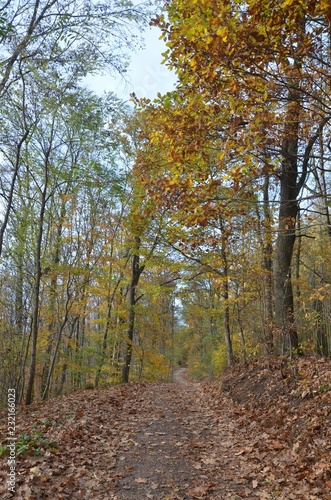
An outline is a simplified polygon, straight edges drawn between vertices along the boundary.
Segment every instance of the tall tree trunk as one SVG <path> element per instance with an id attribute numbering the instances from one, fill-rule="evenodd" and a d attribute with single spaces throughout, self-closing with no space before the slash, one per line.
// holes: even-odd
<path id="1" fill-rule="evenodd" d="M 323 304 L 321 300 L 315 298 L 313 305 L 314 311 L 316 315 L 315 323 L 316 325 L 316 350 L 319 355 L 323 356 L 327 356 L 331 353 L 329 351 L 328 338 L 327 331 L 325 321 L 323 315 Z"/>
<path id="2" fill-rule="evenodd" d="M 66 358 L 62 365 L 62 370 L 60 379 L 60 383 L 59 387 L 56 388 L 55 395 L 58 396 L 62 394 L 67 372 L 68 366 L 69 354 L 72 347 L 71 346 L 71 339 L 73 335 L 75 327 L 78 322 L 79 317 L 77 315 L 70 326 L 70 329 L 69 334 L 67 338 L 67 342 L 65 354 Z"/>
<path id="3" fill-rule="evenodd" d="M 33 293 L 32 312 L 32 321 L 31 344 L 31 357 L 29 375 L 27 385 L 27 389 L 25 401 L 25 404 L 28 405 L 32 403 L 36 368 L 37 348 L 37 342 L 39 322 L 39 312 L 40 290 L 42 269 L 41 266 L 41 253 L 42 249 L 43 227 L 46 203 L 46 196 L 47 182 L 45 182 L 42 194 L 41 204 L 39 218 L 39 223 L 35 259 L 35 269 Z"/>
<path id="4" fill-rule="evenodd" d="M 283 353 L 287 354 L 298 348 L 298 336 L 294 322 L 294 302 L 291 275 L 291 268 L 293 252 L 296 235 L 296 220 L 299 208 L 297 198 L 303 183 L 298 186 L 299 137 L 300 109 L 300 93 L 296 89 L 300 81 L 300 75 L 297 67 L 293 65 L 288 67 L 288 72 L 293 75 L 288 78 L 288 96 L 287 111 L 285 115 L 284 134 L 282 145 L 282 158 L 280 181 L 280 203 L 278 221 L 278 231 L 276 245 L 274 265 L 275 320 L 276 325 L 281 329 L 283 344 Z"/>
<path id="5" fill-rule="evenodd" d="M 71 297 L 70 292 L 70 279 L 68 276 L 67 291 L 67 298 L 65 308 L 65 315 L 61 325 L 58 332 L 55 346 L 54 350 L 48 371 L 45 387 L 43 388 L 42 397 L 41 399 L 44 400 L 47 398 L 50 387 L 56 360 L 62 336 L 63 331 L 68 321 L 70 309 L 72 305 Z"/>
<path id="6" fill-rule="evenodd" d="M 56 334 L 56 329 L 58 325 L 58 320 L 55 316 L 56 312 L 56 299 L 58 290 L 57 283 L 58 281 L 57 272 L 55 272 L 51 280 L 50 289 L 49 308 L 51 317 L 47 329 L 49 333 L 48 344 L 45 355 L 46 357 L 42 373 L 41 388 L 42 395 L 44 393 L 50 368 L 52 350 Z M 54 249 L 52 262 L 56 271 L 58 270 L 56 268 L 60 261 L 62 232 L 66 213 L 65 197 L 64 196 L 61 203 L 60 218 L 55 233 Z"/>
<path id="7" fill-rule="evenodd" d="M 296 281 L 295 290 L 295 305 L 297 310 L 301 309 L 300 308 L 300 301 L 301 295 L 300 284 L 300 272 L 301 250 L 301 240 L 302 242 L 301 233 L 301 224 L 300 211 L 299 211 L 297 219 L 297 228 L 296 226 L 297 232 L 296 230 L 298 237 L 296 238 L 297 240 L 295 256 L 295 283 Z"/>
<path id="8" fill-rule="evenodd" d="M 259 203 L 256 204 L 256 212 L 258 223 L 257 228 L 262 257 L 262 263 L 261 267 L 263 283 L 263 297 L 261 310 L 262 322 L 264 330 L 264 335 L 265 347 L 268 354 L 272 354 L 274 350 L 273 321 L 274 302 L 273 287 L 273 246 L 272 242 L 273 236 L 273 218 L 270 206 L 269 192 L 270 180 L 270 175 L 265 173 L 263 185 L 263 203 L 262 207 L 263 213 L 263 219 L 260 212 Z"/>
<path id="9" fill-rule="evenodd" d="M 224 332 L 226 348 L 227 357 L 227 361 L 229 366 L 233 365 L 234 361 L 233 349 L 232 344 L 230 324 L 230 317 L 229 294 L 229 269 L 227 257 L 226 244 L 226 236 L 222 233 L 222 238 L 221 255 L 223 263 L 223 292 L 222 294 L 224 302 Z M 220 226 L 223 233 L 223 224 L 221 220 Z"/>
<path id="10" fill-rule="evenodd" d="M 270 178 L 268 174 L 265 177 L 263 189 L 263 202 L 264 222 L 265 234 L 262 242 L 263 252 L 263 261 L 265 276 L 265 330 L 266 348 L 268 353 L 272 354 L 274 350 L 274 342 L 272 325 L 273 319 L 273 258 L 272 233 L 272 217 L 270 208 L 269 191 Z"/>
<path id="11" fill-rule="evenodd" d="M 109 283 L 108 293 L 107 310 L 107 315 L 101 350 L 100 359 L 95 378 L 95 388 L 97 388 L 99 384 L 102 369 L 105 361 L 108 341 L 108 337 L 110 329 L 111 323 L 111 316 L 115 295 L 122 279 L 122 277 L 119 278 L 116 283 L 114 289 L 112 293 L 110 293 L 110 287 L 111 281 L 112 271 L 110 268 Z"/>
<path id="12" fill-rule="evenodd" d="M 27 385 L 27 389 L 25 401 L 26 405 L 32 404 L 35 378 L 37 353 L 37 341 L 39 325 L 39 311 L 40 293 L 42 270 L 41 262 L 42 250 L 42 244 L 44 228 L 44 221 L 47 199 L 47 194 L 49 179 L 49 160 L 52 146 L 52 138 L 50 139 L 48 147 L 45 151 L 44 164 L 44 176 L 42 188 L 38 186 L 41 193 L 39 217 L 39 223 L 36 246 L 35 259 L 35 269 L 32 308 L 32 320 L 31 343 L 31 357 L 29 375 Z M 53 128 L 51 134 L 51 138 L 53 134 Z"/>
<path id="13" fill-rule="evenodd" d="M 0 255 L 1 257 L 3 247 L 4 237 L 5 232 L 9 221 L 10 213 L 13 207 L 12 206 L 15 189 L 20 166 L 21 158 L 21 150 L 24 143 L 26 141 L 29 134 L 29 129 L 26 129 L 24 134 L 19 142 L 18 142 L 16 150 L 16 154 L 12 178 L 10 188 L 6 198 L 7 207 L 6 205 L 4 216 L 0 226 Z"/>
<path id="14" fill-rule="evenodd" d="M 130 368 L 132 357 L 133 338 L 134 334 L 135 318 L 136 292 L 136 288 L 138 284 L 140 276 L 144 269 L 144 265 L 140 266 L 139 250 L 140 246 L 140 238 L 136 237 L 135 240 L 135 246 L 134 253 L 132 257 L 132 263 L 131 280 L 129 290 L 129 313 L 128 324 L 127 337 L 124 358 L 124 362 L 122 372 L 122 383 L 129 383 L 129 378 Z"/>
<path id="15" fill-rule="evenodd" d="M 19 356 L 20 362 L 17 367 L 17 376 L 15 386 L 17 397 L 17 401 L 19 405 L 22 389 L 24 378 L 24 371 L 25 367 L 24 360 L 25 343 L 26 339 L 25 331 L 24 310 L 24 293 L 23 288 L 24 284 L 23 273 L 23 251 L 20 247 L 18 250 L 18 255 L 17 276 L 15 286 L 15 327 L 17 334 L 17 336 L 21 338 L 21 344 Z"/>
<path id="16" fill-rule="evenodd" d="M 315 134 L 310 137 L 302 155 L 301 174 L 299 175 L 298 167 L 299 159 L 299 125 L 301 108 L 299 91 L 300 71 L 297 79 L 293 78 L 289 79 L 290 88 L 289 92 L 288 109 L 285 119 L 284 136 L 282 147 L 282 154 L 283 158 L 281 166 L 280 185 L 280 203 L 278 223 L 278 231 L 274 261 L 275 324 L 282 330 L 283 338 L 283 354 L 289 354 L 293 349 L 298 349 L 299 343 L 294 318 L 294 301 L 291 274 L 291 267 L 296 234 L 296 221 L 299 209 L 298 196 L 306 181 L 308 170 L 308 166 L 312 149 L 323 130 L 330 117 L 322 119 Z"/>
<path id="17" fill-rule="evenodd" d="M 233 349 L 232 344 L 230 324 L 230 319 L 229 296 L 229 288 L 228 279 L 226 278 L 224 279 L 223 288 L 224 310 L 224 331 L 226 347 L 227 359 L 229 366 L 233 365 L 234 361 Z"/>
<path id="18" fill-rule="evenodd" d="M 289 140 L 290 146 L 288 150 L 283 153 L 288 157 L 283 162 L 283 169 L 281 181 L 281 190 L 278 229 L 274 265 L 275 314 L 275 321 L 277 326 L 281 328 L 284 338 L 284 342 L 283 349 L 287 352 L 289 348 L 298 348 L 298 337 L 294 322 L 294 307 L 293 292 L 291 276 L 291 267 L 295 238 L 296 219 L 298 211 L 298 203 L 296 199 L 296 170 L 294 167 L 297 161 L 297 141 L 294 137 L 293 140 Z M 286 341 L 289 341 L 289 346 L 285 345 Z"/>
<path id="19" fill-rule="evenodd" d="M 236 298 L 236 302 L 237 320 L 239 328 L 239 333 L 241 341 L 242 348 L 243 358 L 245 365 L 247 362 L 247 353 L 245 337 L 245 332 L 243 322 L 241 317 L 241 313 L 239 301 L 239 296 L 237 293 Z"/>

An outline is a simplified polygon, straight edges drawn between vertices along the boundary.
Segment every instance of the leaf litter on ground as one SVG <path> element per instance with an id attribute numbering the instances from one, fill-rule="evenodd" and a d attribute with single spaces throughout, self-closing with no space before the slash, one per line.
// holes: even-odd
<path id="1" fill-rule="evenodd" d="M 42 448 L 37 456 L 33 450 L 17 456 L 16 486 L 16 498 L 29 499 L 113 499 L 117 500 L 162 499 L 225 499 L 331 500 L 331 360 L 304 358 L 290 362 L 286 367 L 281 359 L 260 361 L 228 370 L 219 381 L 198 383 L 171 383 L 135 383 L 79 392 L 17 409 L 17 435 L 42 436 L 41 443 L 53 443 Z M 8 458 L 4 454 L 0 459 L 0 498 L 12 498 L 7 494 Z M 3 446 L 7 427 L 6 412 L 0 419 Z"/>

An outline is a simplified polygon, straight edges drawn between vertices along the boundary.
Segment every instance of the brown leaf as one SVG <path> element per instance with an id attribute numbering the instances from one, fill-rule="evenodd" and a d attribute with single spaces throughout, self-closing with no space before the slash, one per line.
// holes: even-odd
<path id="1" fill-rule="evenodd" d="M 147 484 L 147 482 L 148 482 L 146 478 L 143 478 L 139 477 L 134 480 L 134 481 L 139 484 Z"/>

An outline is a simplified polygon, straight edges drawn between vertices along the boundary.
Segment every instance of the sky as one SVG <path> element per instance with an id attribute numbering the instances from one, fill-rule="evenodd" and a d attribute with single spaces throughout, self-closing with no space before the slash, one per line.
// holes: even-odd
<path id="1" fill-rule="evenodd" d="M 130 94 L 134 92 L 138 98 L 147 97 L 145 98 L 154 99 L 159 91 L 162 95 L 174 89 L 176 78 L 175 74 L 169 71 L 166 65 L 160 63 L 163 59 L 162 54 L 166 48 L 164 42 L 159 39 L 161 32 L 157 27 L 150 27 L 144 34 L 145 48 L 131 54 L 131 61 L 126 74 L 126 82 L 119 76 L 108 75 L 88 77 L 85 83 L 97 93 L 101 94 L 105 91 L 112 91 L 120 98 L 126 101 L 130 99 Z"/>

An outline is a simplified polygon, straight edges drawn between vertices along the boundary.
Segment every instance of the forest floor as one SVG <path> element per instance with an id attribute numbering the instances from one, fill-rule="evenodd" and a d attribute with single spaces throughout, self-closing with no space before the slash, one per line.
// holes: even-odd
<path id="1" fill-rule="evenodd" d="M 210 499 L 239 500 L 244 499 L 331 500 L 331 360 L 300 359 L 283 368 L 279 360 L 259 362 L 227 372 L 219 381 L 204 383 L 193 383 L 187 377 L 183 368 L 175 372 L 174 383 L 136 383 L 85 391 L 16 409 L 17 441 L 16 499 L 101 499 L 135 500 L 156 499 Z M 12 498 L 7 494 L 8 457 L 1 457 L 0 462 L 0 498 Z M 5 413 L 0 420 L 1 437 L 6 434 L 7 419 Z"/>

